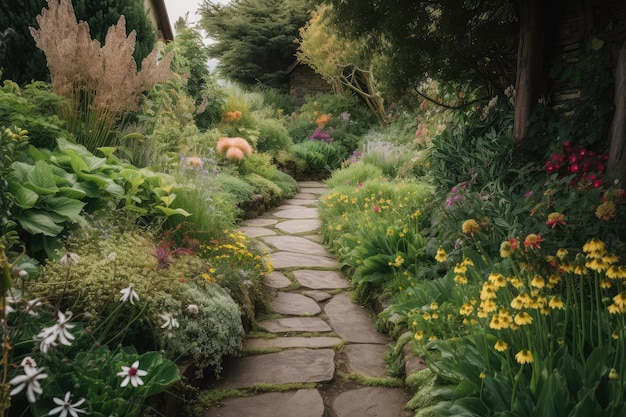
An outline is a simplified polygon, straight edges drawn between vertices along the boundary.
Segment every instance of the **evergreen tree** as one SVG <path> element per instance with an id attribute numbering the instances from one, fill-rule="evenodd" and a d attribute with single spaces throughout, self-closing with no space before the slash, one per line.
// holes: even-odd
<path id="1" fill-rule="evenodd" d="M 44 54 L 36 46 L 28 27 L 38 28 L 36 17 L 47 4 L 47 0 L 0 0 L 0 33 L 10 28 L 14 31 L 5 40 L 5 51 L 0 58 L 1 80 L 10 79 L 20 84 L 25 84 L 35 80 L 49 81 L 49 75 Z M 72 0 L 77 19 L 88 22 L 92 38 L 103 42 L 109 27 L 116 23 L 121 15 L 125 15 L 127 31 L 135 30 L 137 34 L 137 40 L 134 58 L 139 67 L 141 62 L 153 49 L 156 38 L 155 31 L 146 14 L 143 0 Z"/>
<path id="2" fill-rule="evenodd" d="M 208 36 L 216 41 L 209 50 L 212 57 L 219 59 L 218 70 L 224 78 L 246 85 L 260 84 L 276 88 L 285 88 L 288 84 L 287 68 L 294 62 L 297 45 L 295 41 L 298 36 L 298 30 L 309 20 L 312 7 L 310 0 L 234 0 L 226 6 L 209 0 L 205 0 L 201 7 L 201 24 Z"/>

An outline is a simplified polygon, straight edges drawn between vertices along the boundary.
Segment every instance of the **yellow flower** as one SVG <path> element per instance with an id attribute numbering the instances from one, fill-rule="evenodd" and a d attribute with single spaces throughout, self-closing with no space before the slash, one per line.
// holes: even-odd
<path id="1" fill-rule="evenodd" d="M 442 247 L 439 247 L 437 251 L 437 253 L 435 257 L 436 261 L 441 262 L 439 263 L 445 262 L 446 258 L 447 260 L 447 255 L 445 251 Z"/>
<path id="2" fill-rule="evenodd" d="M 615 210 L 616 208 L 614 203 L 610 201 L 606 201 L 599 205 L 596 209 L 595 214 L 598 219 L 606 221 L 613 219 L 615 216 Z"/>
<path id="3" fill-rule="evenodd" d="M 439 338 L 435 335 L 431 335 L 433 336 L 430 336 L 428 340 L 432 342 L 433 341 L 439 340 L 437 339 Z"/>
<path id="4" fill-rule="evenodd" d="M 414 336 L 414 339 L 417 340 L 422 340 L 424 336 L 423 331 L 417 331 Z"/>
<path id="5" fill-rule="evenodd" d="M 599 288 L 608 289 L 612 287 L 612 285 L 611 281 L 604 279 L 602 280 L 601 281 L 599 285 L 601 287 Z"/>
<path id="6" fill-rule="evenodd" d="M 584 244 L 583 249 L 583 251 L 587 253 L 598 251 L 604 251 L 605 247 L 603 242 L 599 239 L 597 238 L 593 238 Z"/>
<path id="7" fill-rule="evenodd" d="M 521 364 L 532 363 L 534 359 L 532 353 L 528 350 L 524 349 L 520 351 L 515 355 L 517 362 Z"/>
<path id="8" fill-rule="evenodd" d="M 508 327 L 508 323 L 506 321 L 502 320 L 498 314 L 496 314 L 492 316 L 489 326 L 491 329 L 498 330 L 504 329 Z"/>
<path id="9" fill-rule="evenodd" d="M 607 308 L 610 314 L 621 314 L 626 313 L 626 308 L 614 303 L 614 304 L 609 305 Z"/>
<path id="10" fill-rule="evenodd" d="M 467 280 L 466 276 L 462 275 L 455 275 L 454 280 L 456 284 L 462 285 L 467 284 L 468 280 Z"/>
<path id="11" fill-rule="evenodd" d="M 620 339 L 619 338 L 619 335 L 617 331 L 613 331 L 611 335 L 612 338 L 616 340 Z"/>
<path id="12" fill-rule="evenodd" d="M 480 227 L 476 220 L 472 219 L 467 219 L 462 225 L 462 233 L 471 235 L 472 236 L 477 232 L 479 231 Z"/>
<path id="13" fill-rule="evenodd" d="M 494 348 L 499 352 L 503 352 L 507 350 L 508 349 L 508 345 L 505 341 L 501 340 L 499 340 L 495 343 Z"/>
<path id="14" fill-rule="evenodd" d="M 506 281 L 505 277 L 501 274 L 491 273 L 488 278 L 488 280 L 494 284 L 497 287 L 501 288 L 506 286 Z"/>
<path id="15" fill-rule="evenodd" d="M 469 316 L 473 311 L 474 309 L 473 305 L 469 303 L 466 303 L 462 305 L 459 311 L 460 314 L 465 316 Z"/>
<path id="16" fill-rule="evenodd" d="M 524 325 L 531 324 L 533 320 L 532 316 L 531 316 L 526 312 L 520 312 L 515 316 L 514 321 L 517 325 Z"/>
<path id="17" fill-rule="evenodd" d="M 482 371 L 479 375 L 479 378 L 482 379 L 486 378 L 486 374 L 483 372 Z"/>
<path id="18" fill-rule="evenodd" d="M 608 376 L 610 380 L 618 380 L 619 378 L 619 374 L 615 368 L 611 368 L 609 372 Z"/>
<path id="19" fill-rule="evenodd" d="M 469 258 L 465 258 L 463 261 L 463 264 L 467 266 L 474 266 L 474 265 L 473 261 Z"/>
<path id="20" fill-rule="evenodd" d="M 531 285 L 536 288 L 544 288 L 545 286 L 545 280 L 540 276 L 539 275 L 535 275 L 531 282 Z"/>
<path id="21" fill-rule="evenodd" d="M 563 259 L 568 253 L 567 249 L 561 248 L 557 250 L 556 255 L 559 259 Z"/>
<path id="22" fill-rule="evenodd" d="M 454 273 L 459 274 L 463 274 L 467 272 L 467 266 L 463 262 L 455 265 L 454 269 Z"/>
<path id="23" fill-rule="evenodd" d="M 524 284 L 523 283 L 519 278 L 515 276 L 512 276 L 508 278 L 508 279 L 512 286 L 517 289 L 521 288 Z"/>
<path id="24" fill-rule="evenodd" d="M 502 242 L 500 246 L 500 256 L 503 258 L 510 257 L 513 252 L 513 248 L 510 241 L 506 241 Z"/>
<path id="25" fill-rule="evenodd" d="M 613 301 L 619 306 L 623 308 L 626 307 L 626 291 L 623 291 L 620 293 L 614 297 L 613 296 Z"/>
<path id="26" fill-rule="evenodd" d="M 436 310 L 440 307 L 439 306 L 437 302 L 432 302 L 430 306 L 430 307 L 432 310 Z"/>
<path id="27" fill-rule="evenodd" d="M 548 304 L 550 308 L 555 309 L 562 309 L 564 308 L 564 304 L 561 298 L 557 296 L 551 298 Z"/>
<path id="28" fill-rule="evenodd" d="M 339 231 L 343 230 L 342 229 L 342 224 L 341 226 L 340 224 L 336 226 L 336 230 Z"/>

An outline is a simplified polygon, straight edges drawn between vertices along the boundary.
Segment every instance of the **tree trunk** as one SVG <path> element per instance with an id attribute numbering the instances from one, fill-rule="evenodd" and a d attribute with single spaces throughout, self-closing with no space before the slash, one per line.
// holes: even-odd
<path id="1" fill-rule="evenodd" d="M 626 38 L 619 54 L 616 70 L 615 99 L 615 110 L 610 132 L 610 144 L 607 176 L 614 178 L 619 179 L 622 184 L 626 181 L 626 86 Z"/>
<path id="2" fill-rule="evenodd" d="M 527 134 L 527 123 L 533 108 L 542 94 L 547 91 L 547 81 L 548 77 L 547 56 L 551 45 L 552 37 L 547 35 L 551 32 L 546 28 L 548 23 L 555 24 L 550 19 L 552 2 L 547 2 L 540 0 L 521 0 L 519 3 L 520 27 L 517 63 L 514 132 L 515 141 L 521 141 Z"/>

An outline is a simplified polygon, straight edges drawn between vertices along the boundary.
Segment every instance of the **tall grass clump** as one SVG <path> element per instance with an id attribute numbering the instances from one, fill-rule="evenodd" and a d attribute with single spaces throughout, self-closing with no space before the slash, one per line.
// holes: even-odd
<path id="1" fill-rule="evenodd" d="M 78 142 L 94 152 L 98 147 L 110 145 L 111 136 L 110 132 L 119 124 L 125 113 L 136 109 L 142 93 L 154 85 L 169 79 L 172 75 L 170 68 L 171 55 L 166 56 L 159 63 L 157 59 L 158 51 L 154 50 L 143 60 L 139 72 L 133 57 L 136 40 L 136 32 L 132 31 L 126 36 L 125 17 L 121 16 L 117 24 L 109 29 L 103 45 L 91 38 L 88 25 L 85 21 L 77 22 L 71 0 L 49 0 L 48 5 L 36 19 L 40 29 L 29 28 L 38 48 L 44 52 L 50 72 L 54 92 L 70 100 L 60 108 L 61 117 L 66 121 L 67 129 L 76 135 Z"/>

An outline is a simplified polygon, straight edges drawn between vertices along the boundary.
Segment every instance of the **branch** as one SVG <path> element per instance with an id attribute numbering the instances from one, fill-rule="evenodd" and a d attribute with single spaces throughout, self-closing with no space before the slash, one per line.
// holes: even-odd
<path id="1" fill-rule="evenodd" d="M 414 88 L 415 92 L 420 96 L 432 103 L 441 107 L 448 109 L 455 110 L 459 110 L 463 108 L 468 107 L 475 103 L 488 100 L 492 97 L 487 96 L 464 103 L 458 106 L 447 105 L 439 102 L 429 97 L 420 91 L 416 88 Z"/>

